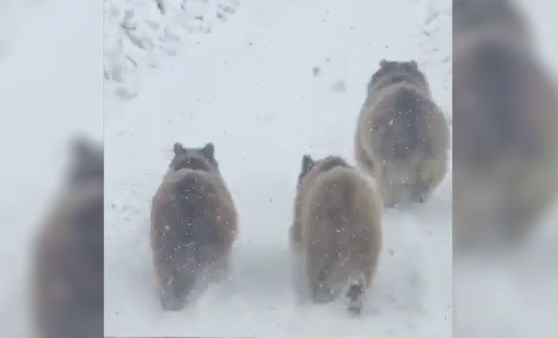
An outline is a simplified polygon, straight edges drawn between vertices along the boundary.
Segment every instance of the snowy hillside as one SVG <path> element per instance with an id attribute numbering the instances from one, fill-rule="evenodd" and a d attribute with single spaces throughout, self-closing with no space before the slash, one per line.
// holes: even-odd
<path id="1" fill-rule="evenodd" d="M 180 52 L 183 39 L 188 38 L 196 39 L 200 35 L 210 34 L 215 27 L 224 22 L 239 9 L 239 0 L 105 0 L 105 36 L 105 82 L 109 95 L 116 95 L 123 99 L 130 99 L 135 97 L 141 88 L 142 80 L 142 72 L 147 68 L 157 68 L 169 58 L 176 55 Z"/>
<path id="2" fill-rule="evenodd" d="M 302 154 L 309 153 L 317 158 L 334 152 L 353 162 L 353 134 L 359 110 L 364 100 L 366 84 L 382 58 L 403 60 L 416 59 L 430 80 L 434 98 L 451 118 L 451 9 L 445 0 L 338 1 L 334 0 L 243 0 L 237 4 L 238 11 L 224 23 L 213 26 L 210 34 L 187 36 L 173 45 L 182 51 L 171 58 L 158 59 L 158 68 L 138 67 L 135 74 L 143 85 L 134 100 L 123 100 L 109 92 L 105 105 L 105 335 L 114 336 L 394 337 L 448 338 L 452 333 L 451 175 L 428 203 L 408 211 L 390 210 L 384 214 L 384 247 L 371 296 L 360 319 L 349 317 L 341 304 L 313 305 L 296 299 L 292 283 L 290 254 L 288 248 L 288 230 L 292 221 L 292 207 Z M 217 161 L 238 207 L 240 234 L 234 248 L 231 281 L 207 291 L 197 304 L 178 313 L 163 313 L 155 293 L 148 238 L 150 202 L 172 156 L 172 143 L 179 140 L 187 146 L 200 146 L 210 141 L 215 143 Z M 124 87 L 133 87 L 135 79 L 126 76 L 122 81 Z M 106 30 L 109 40 L 118 38 L 119 31 Z M 124 52 L 134 53 L 132 45 L 123 47 Z M 175 30 L 178 24 L 163 21 Z"/>

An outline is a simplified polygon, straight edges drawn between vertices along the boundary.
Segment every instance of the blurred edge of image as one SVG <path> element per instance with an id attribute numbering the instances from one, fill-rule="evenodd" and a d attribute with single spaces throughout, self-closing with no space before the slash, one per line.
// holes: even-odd
<path id="1" fill-rule="evenodd" d="M 470 0 L 453 0 L 453 17 L 454 199 L 453 209 L 454 267 L 454 336 L 460 337 L 551 337 L 555 331 L 552 314 L 557 313 L 558 287 L 558 267 L 556 263 L 558 232 L 556 199 L 558 183 L 558 104 L 556 75 L 558 70 L 556 59 L 558 27 L 555 19 L 558 12 L 558 3 L 552 1 Z"/>
<path id="2" fill-rule="evenodd" d="M 454 336 L 459 337 L 550 337 L 556 309 L 558 268 L 556 261 L 558 234 L 556 204 L 558 149 L 556 77 L 558 66 L 552 56 L 556 55 L 558 2 L 552 1 L 461 0 L 454 0 L 454 183 Z M 9 18 L 9 36 L 0 34 L 0 64 L 3 92 L 8 93 L 0 104 L 3 170 L 1 210 L 6 229 L 0 251 L 5 276 L 0 285 L 0 334 L 5 337 L 102 337 L 103 199 L 102 97 L 102 2 L 45 0 L 41 1 L 5 1 L 0 4 L 0 19 Z M 70 11 L 83 20 L 84 29 L 71 29 L 74 23 L 51 18 Z M 79 40 L 83 49 L 74 46 Z"/>
<path id="3" fill-rule="evenodd" d="M 0 212 L 4 226 L 0 246 L 0 262 L 3 268 L 0 283 L 0 337 L 38 337 L 51 338 L 103 336 L 103 150 L 103 1 L 41 0 L 1 0 L 0 5 L 0 66 L 2 98 L 0 104 L 1 176 Z"/>

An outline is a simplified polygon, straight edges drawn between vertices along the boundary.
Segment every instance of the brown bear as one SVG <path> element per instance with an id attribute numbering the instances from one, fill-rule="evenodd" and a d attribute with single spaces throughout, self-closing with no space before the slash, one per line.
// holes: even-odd
<path id="1" fill-rule="evenodd" d="M 368 87 L 368 96 L 359 116 L 355 138 L 355 156 L 359 165 L 377 180 L 379 190 L 385 206 L 389 207 L 410 202 L 425 202 L 444 177 L 447 169 L 449 142 L 449 128 L 445 115 L 432 100 L 426 76 L 418 68 L 416 61 L 403 62 L 381 60 L 380 69 L 374 73 Z"/>
<path id="2" fill-rule="evenodd" d="M 221 277 L 228 272 L 228 259 L 237 231 L 237 214 L 233 200 L 222 178 L 214 153 L 214 146 L 211 142 L 201 148 L 185 148 L 177 142 L 174 146 L 174 157 L 160 187 L 153 198 L 151 216 L 151 242 L 154 266 L 158 284 L 160 301 L 164 310 L 177 311 L 183 308 L 188 302 L 196 289 L 206 286 L 208 281 Z"/>
<path id="3" fill-rule="evenodd" d="M 291 244 L 297 253 L 302 253 L 311 299 L 317 303 L 333 301 L 343 295 L 349 303 L 349 311 L 360 313 L 364 296 L 370 285 L 375 272 L 382 243 L 381 214 L 381 201 L 370 182 L 353 167 L 340 157 L 330 156 L 315 162 L 309 155 L 304 155 L 302 162 L 302 168 L 298 181 L 297 193 L 295 201 L 294 221 L 290 231 Z"/>
<path id="4" fill-rule="evenodd" d="M 456 41 L 454 51 L 454 82 L 453 86 L 454 142 L 453 154 L 455 166 L 453 171 L 454 201 L 454 247 L 458 249 L 498 242 L 505 245 L 525 237 L 531 226 L 552 204 L 556 195 L 558 179 L 558 134 L 556 130 L 558 123 L 558 105 L 555 85 L 533 51 L 525 47 L 524 43 L 510 38 L 509 34 L 474 34 Z"/>
<path id="5" fill-rule="evenodd" d="M 68 180 L 61 195 L 57 200 L 53 211 L 38 235 L 33 262 L 33 291 L 34 308 L 38 337 L 45 338 L 70 338 L 77 337 L 92 338 L 103 337 L 103 147 L 86 139 L 77 139 L 73 145 L 74 154 Z"/>

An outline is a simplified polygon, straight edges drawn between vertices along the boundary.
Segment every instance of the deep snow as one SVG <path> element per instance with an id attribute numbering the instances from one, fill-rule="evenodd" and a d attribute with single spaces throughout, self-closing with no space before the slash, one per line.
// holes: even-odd
<path id="1" fill-rule="evenodd" d="M 272 1 L 242 0 L 237 12 L 224 23 L 214 26 L 210 34 L 189 36 L 180 41 L 180 53 L 160 60 L 158 69 L 143 68 L 137 70 L 143 86 L 134 100 L 121 100 L 107 85 L 105 102 L 105 336 L 158 336 L 367 337 L 376 336 L 446 338 L 452 333 L 451 173 L 428 203 L 408 211 L 390 210 L 384 214 L 384 248 L 370 298 L 361 319 L 350 317 L 339 303 L 319 306 L 297 301 L 292 283 L 290 254 L 288 248 L 288 229 L 292 220 L 292 204 L 302 155 L 308 153 L 316 157 L 337 152 L 352 162 L 353 132 L 368 80 L 382 58 L 416 59 L 430 80 L 434 98 L 451 119 L 451 4 L 444 0 L 428 1 L 400 0 L 380 1 L 358 0 L 346 1 L 324 0 Z M 240 219 L 240 233 L 234 249 L 231 282 L 209 289 L 197 304 L 179 313 L 162 313 L 155 292 L 148 237 L 150 202 L 172 156 L 172 143 L 179 140 L 187 146 L 200 146 L 210 141 L 216 144 L 216 157 L 237 205 Z M 314 67 L 319 67 L 319 74 L 314 76 Z M 106 31 L 105 35 L 122 33 Z"/>

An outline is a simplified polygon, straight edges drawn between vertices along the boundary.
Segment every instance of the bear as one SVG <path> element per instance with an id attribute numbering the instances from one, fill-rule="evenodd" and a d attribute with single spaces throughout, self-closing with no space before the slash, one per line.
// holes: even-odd
<path id="1" fill-rule="evenodd" d="M 71 338 L 75 337 L 94 338 L 103 337 L 103 247 L 103 219 L 104 215 L 103 192 L 103 147 L 92 140 L 80 137 L 72 141 L 72 157 L 68 175 L 62 191 L 35 239 L 32 266 L 32 286 L 33 312 L 38 338 Z"/>
<path id="2" fill-rule="evenodd" d="M 557 190 L 558 176 L 558 136 L 556 132 L 558 113 L 557 91 L 554 83 L 532 49 L 526 48 L 523 42 L 511 39 L 508 34 L 480 34 L 456 41 L 454 52 L 454 73 L 453 94 L 454 134 L 453 160 L 455 164 L 453 171 L 454 207 L 454 247 L 459 251 L 485 245 L 492 247 L 497 243 L 506 247 L 512 243 L 518 244 L 529 233 L 532 226 L 554 202 Z"/>
<path id="3" fill-rule="evenodd" d="M 340 298 L 344 294 L 350 313 L 360 313 L 365 294 L 370 287 L 377 266 L 382 244 L 381 201 L 371 182 L 356 169 L 339 156 L 330 156 L 314 161 L 310 155 L 304 155 L 298 180 L 293 223 L 290 229 L 290 242 L 294 251 L 301 254 L 311 300 L 316 303 L 330 302 Z"/>
<path id="4" fill-rule="evenodd" d="M 159 188 L 153 198 L 151 214 L 151 244 L 153 261 L 161 306 L 166 311 L 179 311 L 185 307 L 197 291 L 201 290 L 211 281 L 222 280 L 229 271 L 228 264 L 233 243 L 236 239 L 237 227 L 237 214 L 233 199 L 221 175 L 215 155 L 215 147 L 211 142 L 200 148 L 186 148 L 178 141 L 174 146 L 174 156 Z"/>
<path id="5" fill-rule="evenodd" d="M 426 77 L 418 68 L 417 62 L 413 60 L 405 62 L 381 60 L 379 68 L 373 75 L 368 85 L 368 95 L 358 118 L 354 141 L 355 157 L 359 166 L 377 180 L 379 191 L 385 207 L 389 208 L 414 202 L 424 203 L 429 199 L 434 189 L 441 183 L 447 172 L 449 143 L 449 126 L 445 115 L 433 101 Z"/>

